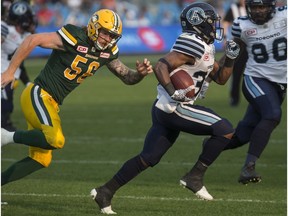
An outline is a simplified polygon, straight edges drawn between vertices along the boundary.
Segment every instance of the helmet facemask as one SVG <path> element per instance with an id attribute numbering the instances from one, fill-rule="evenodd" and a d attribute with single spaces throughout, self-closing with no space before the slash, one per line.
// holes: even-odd
<path id="1" fill-rule="evenodd" d="M 192 28 L 202 37 L 207 44 L 211 44 L 215 42 L 213 41 L 216 40 L 220 42 L 223 38 L 223 34 L 224 30 L 225 29 L 221 28 L 220 21 L 221 19 L 217 14 L 216 17 L 205 16 L 205 13 L 204 16 L 206 17 L 204 17 L 199 13 L 198 12 L 198 16 L 203 20 L 201 24 L 193 26 Z"/>

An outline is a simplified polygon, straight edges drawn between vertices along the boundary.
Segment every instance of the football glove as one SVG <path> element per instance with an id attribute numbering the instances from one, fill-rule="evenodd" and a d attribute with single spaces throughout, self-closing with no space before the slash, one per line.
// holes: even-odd
<path id="1" fill-rule="evenodd" d="M 181 89 L 175 90 L 175 91 L 171 97 L 172 99 L 178 101 L 183 102 L 187 102 L 192 100 L 192 98 L 186 97 L 186 93 L 192 90 L 194 88 L 191 86 L 185 89 Z"/>
<path id="2" fill-rule="evenodd" d="M 199 98 L 200 99 L 204 99 L 205 97 L 205 95 L 209 87 L 209 85 L 210 83 L 206 81 L 205 80 L 199 93 L 198 99 Z"/>
<path id="3" fill-rule="evenodd" d="M 233 59 L 237 58 L 240 52 L 240 47 L 236 42 L 232 40 L 228 40 L 226 43 L 226 47 L 225 52 L 227 57 L 231 59 Z"/>

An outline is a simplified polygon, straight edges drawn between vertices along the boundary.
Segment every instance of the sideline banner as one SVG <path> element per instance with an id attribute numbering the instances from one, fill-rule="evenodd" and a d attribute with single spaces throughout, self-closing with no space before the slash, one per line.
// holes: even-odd
<path id="1" fill-rule="evenodd" d="M 176 39 L 181 33 L 181 27 L 178 25 L 172 25 L 170 26 L 155 26 L 132 28 L 123 28 L 122 37 L 117 44 L 119 48 L 120 54 L 128 54 L 126 55 L 135 54 L 154 54 L 165 53 L 169 52 L 174 43 Z M 47 56 L 51 53 L 51 49 L 45 49 L 38 47 L 34 49 L 30 55 L 32 57 L 43 56 Z M 56 27 L 37 27 L 37 33 L 46 32 L 54 32 L 59 29 Z M 216 51 L 222 51 L 223 47 L 222 43 L 215 43 Z"/>

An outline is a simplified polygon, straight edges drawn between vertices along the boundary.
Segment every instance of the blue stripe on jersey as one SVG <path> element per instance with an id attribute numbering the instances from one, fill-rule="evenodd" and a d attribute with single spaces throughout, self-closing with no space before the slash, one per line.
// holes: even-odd
<path id="1" fill-rule="evenodd" d="M 9 32 L 8 28 L 6 27 L 8 26 L 2 25 L 1 26 L 1 37 L 6 38 Z"/>
<path id="2" fill-rule="evenodd" d="M 245 75 L 244 78 L 244 83 L 248 91 L 253 98 L 255 98 L 260 96 L 265 95 L 265 94 L 259 86 L 253 79 L 253 77 Z"/>
<path id="3" fill-rule="evenodd" d="M 209 112 L 206 112 L 206 111 L 193 108 L 190 104 L 190 106 L 186 104 L 187 105 L 180 103 L 182 104 L 178 105 L 175 111 L 176 114 L 181 117 L 190 121 L 205 125 L 211 125 L 222 119 L 220 117 Z"/>
<path id="4" fill-rule="evenodd" d="M 239 23 L 235 23 L 235 21 L 232 26 L 232 32 L 231 30 L 232 36 L 240 38 L 241 36 L 241 29 Z"/>
<path id="5" fill-rule="evenodd" d="M 183 37 L 179 37 L 174 44 L 172 49 L 176 51 L 180 51 L 181 53 L 185 53 L 185 54 L 199 58 L 201 58 L 203 55 L 205 51 L 205 49 L 204 45 L 196 41 L 189 38 Z"/>

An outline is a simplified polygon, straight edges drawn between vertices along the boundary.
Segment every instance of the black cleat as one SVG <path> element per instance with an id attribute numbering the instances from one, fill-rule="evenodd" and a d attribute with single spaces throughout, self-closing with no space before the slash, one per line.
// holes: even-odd
<path id="1" fill-rule="evenodd" d="M 213 200 L 213 198 L 209 193 L 206 188 L 203 184 L 203 180 L 204 172 L 201 172 L 201 166 L 202 168 L 201 162 L 197 162 L 197 164 L 193 167 L 191 171 L 189 172 L 184 176 L 180 179 L 180 185 L 190 190 L 199 198 L 205 200 Z"/>
<path id="2" fill-rule="evenodd" d="M 245 164 L 241 171 L 240 175 L 238 179 L 238 182 L 247 185 L 245 184 L 252 183 L 256 183 L 261 182 L 261 177 L 260 175 L 256 173 L 255 168 L 255 162 L 250 162 L 247 164 Z"/>
<path id="3" fill-rule="evenodd" d="M 93 200 L 95 200 L 95 201 L 99 207 L 101 211 L 101 213 L 106 214 L 115 214 L 117 213 L 113 211 L 111 205 L 111 201 L 113 197 L 113 194 L 107 188 L 103 187 L 98 187 L 100 188 L 95 188 L 91 190 L 90 195 L 91 195 Z"/>

